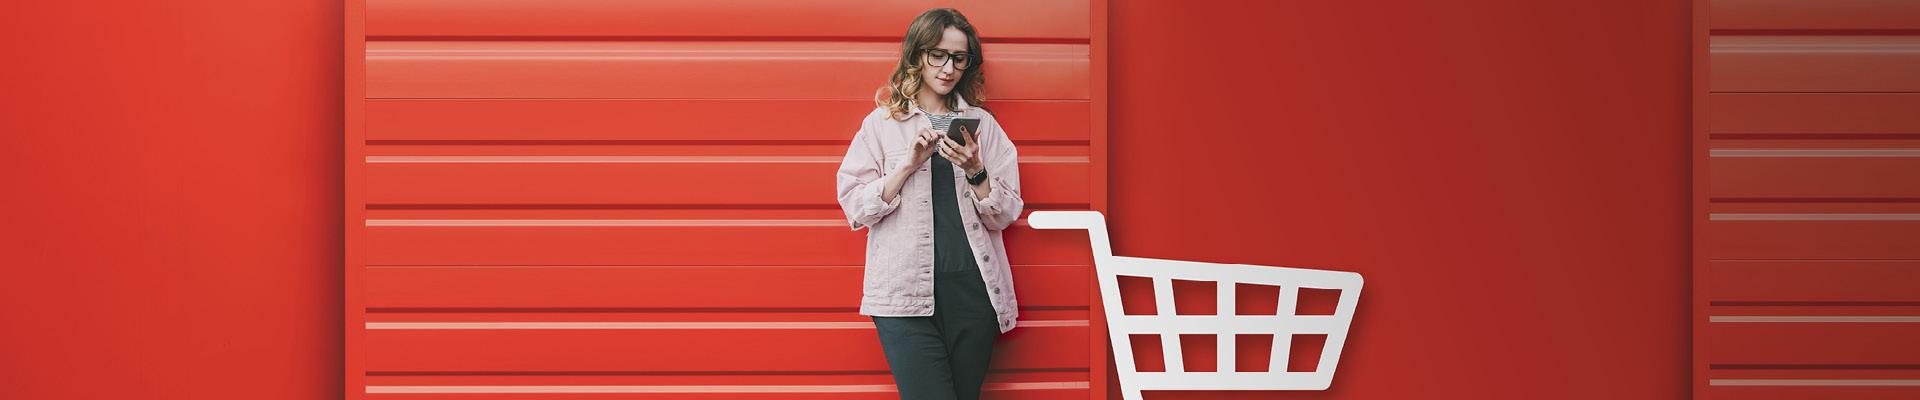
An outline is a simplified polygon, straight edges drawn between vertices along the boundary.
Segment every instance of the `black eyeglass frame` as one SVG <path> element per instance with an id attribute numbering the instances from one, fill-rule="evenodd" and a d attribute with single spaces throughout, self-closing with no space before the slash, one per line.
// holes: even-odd
<path id="1" fill-rule="evenodd" d="M 953 66 L 958 70 L 966 70 L 972 67 L 976 62 L 978 57 L 971 53 L 965 52 L 954 53 L 945 49 L 935 48 L 925 48 L 921 50 L 923 60 L 929 67 L 938 68 L 943 67 L 950 62 L 958 62 Z M 935 61 L 936 58 L 942 60 L 937 63 Z M 936 57 L 936 53 L 941 56 Z"/>

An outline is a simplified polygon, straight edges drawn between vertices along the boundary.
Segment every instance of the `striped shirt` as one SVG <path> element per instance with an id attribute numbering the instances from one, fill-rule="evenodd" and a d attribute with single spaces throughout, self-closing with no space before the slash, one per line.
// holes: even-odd
<path id="1" fill-rule="evenodd" d="M 953 119 L 958 116 L 958 113 L 951 111 L 943 115 L 927 114 L 932 126 L 934 132 L 943 134 L 947 131 L 952 120 Z"/>

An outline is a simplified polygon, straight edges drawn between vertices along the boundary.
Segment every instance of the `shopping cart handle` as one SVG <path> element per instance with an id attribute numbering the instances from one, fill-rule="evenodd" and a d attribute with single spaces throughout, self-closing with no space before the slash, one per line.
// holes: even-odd
<path id="1" fill-rule="evenodd" d="M 1027 219 L 1030 226 L 1037 229 L 1084 229 L 1088 231 L 1092 251 L 1098 257 L 1113 257 L 1108 238 L 1108 234 L 1103 214 L 1097 211 L 1036 211 L 1029 214 Z"/>
<path id="2" fill-rule="evenodd" d="M 1037 229 L 1091 229 L 1098 228 L 1105 231 L 1104 217 L 1099 211 L 1036 211 L 1029 214 L 1028 219 L 1029 224 Z"/>

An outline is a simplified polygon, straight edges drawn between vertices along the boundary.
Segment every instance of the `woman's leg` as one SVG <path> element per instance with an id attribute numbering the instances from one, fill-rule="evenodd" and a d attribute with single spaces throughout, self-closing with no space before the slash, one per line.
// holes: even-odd
<path id="1" fill-rule="evenodd" d="M 951 364 L 948 357 L 948 347 L 933 317 L 872 317 L 901 400 L 956 400 Z"/>
<path id="2" fill-rule="evenodd" d="M 986 378 L 996 339 L 999 335 L 997 320 L 992 318 L 967 321 L 954 321 L 946 324 L 952 384 L 955 390 L 957 400 L 977 400 L 980 396 L 982 386 Z"/>
<path id="3" fill-rule="evenodd" d="M 996 341 L 999 335 L 997 315 L 992 308 L 979 269 L 938 273 L 936 277 L 936 306 L 935 317 L 949 355 L 952 383 L 958 400 L 978 400 L 986 377 Z"/>

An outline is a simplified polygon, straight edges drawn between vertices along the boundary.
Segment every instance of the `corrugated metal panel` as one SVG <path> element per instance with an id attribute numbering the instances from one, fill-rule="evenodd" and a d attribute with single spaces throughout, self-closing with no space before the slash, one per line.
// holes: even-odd
<path id="1" fill-rule="evenodd" d="M 1920 29 L 1920 3 L 1907 0 L 1711 0 L 1712 29 L 1725 33 L 1756 30 L 1795 31 L 1829 30 L 1855 32 L 1866 30 Z"/>
<path id="2" fill-rule="evenodd" d="M 1755 92 L 1770 93 L 1901 93 L 1920 92 L 1920 73 L 1915 73 L 1915 66 L 1920 64 L 1920 36 L 1770 35 L 1766 36 L 1715 36 L 1712 40 L 1711 78 L 1713 91 L 1717 93 Z"/>
<path id="3" fill-rule="evenodd" d="M 864 233 L 847 231 L 831 190 L 833 169 L 891 65 L 908 21 L 929 6 L 957 6 L 981 28 L 991 58 L 988 103 L 1021 148 L 1024 196 L 1030 209 L 1084 209 L 1104 204 L 1095 150 L 1100 147 L 1092 4 L 1085 0 L 929 2 L 790 1 L 662 2 L 374 0 L 350 6 L 349 25 L 364 24 L 363 78 L 350 77 L 350 138 L 349 217 L 364 216 L 349 232 L 349 323 L 364 325 L 348 339 L 349 363 L 349 393 L 372 398 L 451 398 L 483 393 L 588 393 L 568 398 L 882 399 L 896 396 L 870 322 L 856 313 Z M 1001 337 L 987 389 L 996 398 L 1088 398 L 1106 354 L 1093 354 L 1099 320 L 1088 315 L 1090 262 L 1084 238 L 1038 233 L 1019 223 L 1005 234 L 1023 306 L 1021 328 Z"/>
<path id="4" fill-rule="evenodd" d="M 1765 135 L 1845 134 L 1872 137 L 1907 135 L 1920 131 L 1920 95 L 1908 93 L 1851 93 L 1818 95 L 1726 93 L 1711 95 L 1708 120 L 1712 132 L 1721 132 L 1723 137 L 1741 135 L 1748 137 L 1778 137 Z"/>
<path id="5" fill-rule="evenodd" d="M 1710 199 L 1703 252 L 1710 258 L 1700 275 L 1708 302 L 1706 329 L 1695 334 L 1709 365 L 1706 392 L 1715 398 L 1920 398 L 1920 351 L 1912 344 L 1920 334 L 1920 35 L 1920 9 L 1914 2 L 1869 0 L 1801 0 L 1717 1 L 1712 1 L 1711 90 L 1704 115 L 1711 136 L 1707 186 Z"/>

